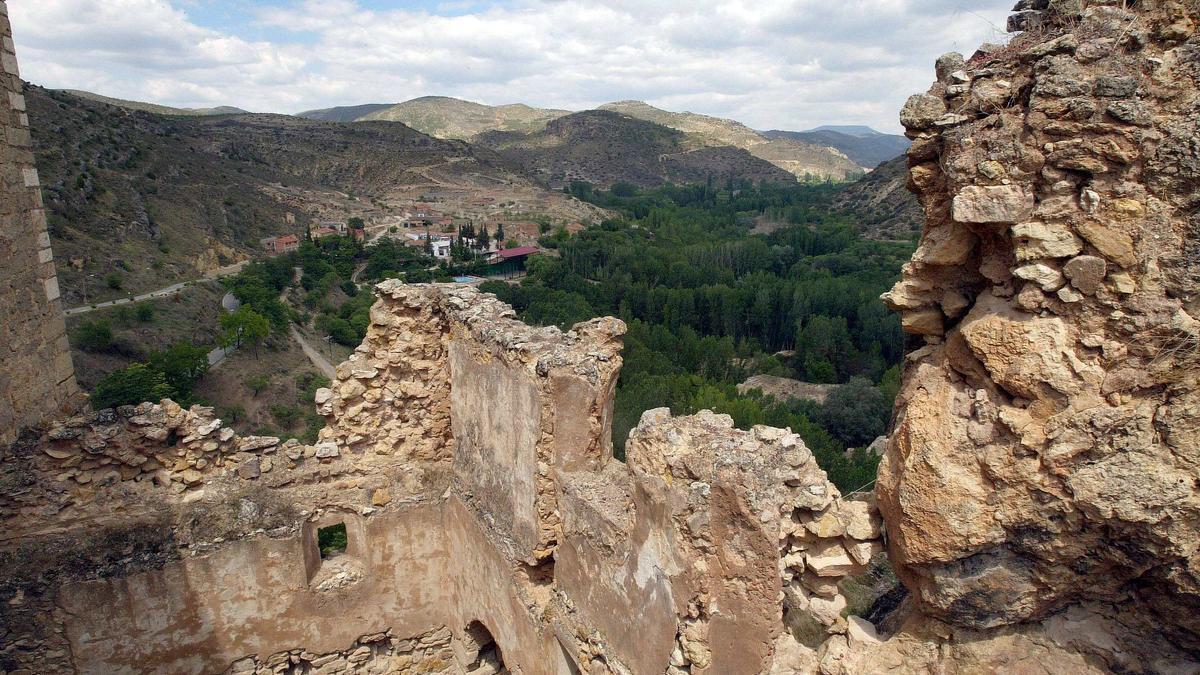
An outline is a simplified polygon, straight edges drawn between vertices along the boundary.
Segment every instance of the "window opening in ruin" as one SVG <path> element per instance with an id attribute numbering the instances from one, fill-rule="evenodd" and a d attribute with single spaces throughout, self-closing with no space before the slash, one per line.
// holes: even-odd
<path id="1" fill-rule="evenodd" d="M 346 527 L 344 523 L 340 523 L 326 527 L 318 528 L 318 545 L 322 559 L 327 559 L 345 553 L 348 540 Z"/>
<path id="2" fill-rule="evenodd" d="M 493 636 L 486 626 L 481 621 L 472 621 L 465 629 L 465 636 L 468 641 L 478 646 L 477 656 L 474 662 L 466 666 L 466 671 L 472 675 L 509 675 L 509 670 L 505 667 L 501 651 Z"/>
<path id="3" fill-rule="evenodd" d="M 167 447 L 175 447 L 179 440 L 177 431 L 175 429 L 171 429 L 168 433 L 168 435 L 165 442 Z"/>

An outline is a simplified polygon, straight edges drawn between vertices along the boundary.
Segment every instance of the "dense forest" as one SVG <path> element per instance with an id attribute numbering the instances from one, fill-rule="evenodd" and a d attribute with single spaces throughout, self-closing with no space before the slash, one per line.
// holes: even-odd
<path id="1" fill-rule="evenodd" d="M 856 234 L 854 224 L 828 206 L 837 186 L 685 186 L 643 191 L 620 183 L 607 192 L 576 184 L 572 193 L 623 214 L 569 237 L 563 231 L 542 240 L 554 253 L 529 260 L 527 277 L 517 286 L 491 280 L 481 287 L 514 306 L 526 322 L 565 327 L 594 316 L 614 314 L 628 323 L 623 370 L 618 386 L 613 436 L 618 456 L 623 456 L 625 438 L 644 410 L 665 405 L 683 415 L 707 408 L 730 415 L 741 429 L 760 423 L 790 428 L 801 434 L 837 485 L 848 492 L 872 481 L 877 461 L 862 449 L 884 431 L 897 385 L 903 338 L 898 323 L 877 298 L 892 285 L 912 252 L 911 245 L 865 240 Z M 777 401 L 752 391 L 740 396 L 735 386 L 747 376 L 760 373 L 823 383 L 843 383 L 822 406 L 808 401 Z"/>

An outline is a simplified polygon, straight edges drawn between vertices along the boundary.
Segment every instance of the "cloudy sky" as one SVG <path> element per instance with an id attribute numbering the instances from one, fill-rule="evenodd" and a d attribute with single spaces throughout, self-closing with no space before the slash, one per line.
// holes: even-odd
<path id="1" fill-rule="evenodd" d="M 671 110 L 687 110 L 736 119 L 756 128 L 804 129 L 821 124 L 868 124 L 884 131 L 899 131 L 896 113 L 908 94 L 924 90 L 932 79 L 932 61 L 944 51 L 972 52 L 980 42 L 1003 40 L 1002 28 L 1011 0 L 419 0 L 14 0 L 8 2 L 23 78 L 47 87 L 84 89 L 111 96 L 185 107 L 232 105 L 258 112 L 292 112 L 337 105 L 400 101 L 423 95 L 449 95 L 492 104 L 522 102 L 541 107 L 584 109 L 612 100 L 640 99 Z"/>

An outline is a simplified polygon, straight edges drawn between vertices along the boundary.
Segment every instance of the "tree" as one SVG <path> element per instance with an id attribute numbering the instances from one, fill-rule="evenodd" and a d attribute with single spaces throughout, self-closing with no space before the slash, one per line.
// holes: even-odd
<path id="1" fill-rule="evenodd" d="M 489 250 L 491 243 L 491 238 L 488 232 L 486 225 L 483 225 L 480 230 L 476 242 L 477 248 L 484 251 Z"/>
<path id="2" fill-rule="evenodd" d="M 206 373 L 209 367 L 207 350 L 187 342 L 179 342 L 164 351 L 155 353 L 150 356 L 148 365 L 162 374 L 177 396 L 185 399 L 190 397 L 197 380 Z"/>
<path id="3" fill-rule="evenodd" d="M 118 290 L 122 288 L 123 282 L 122 276 L 116 272 L 112 272 L 105 276 L 105 284 L 111 289 Z"/>
<path id="4" fill-rule="evenodd" d="M 142 302 L 137 305 L 135 311 L 137 319 L 142 322 L 149 322 L 153 320 L 155 315 L 155 308 L 150 302 Z"/>
<path id="5" fill-rule="evenodd" d="M 111 373 L 99 382 L 91 394 L 91 403 L 96 410 L 124 405 L 131 405 L 146 401 L 158 401 L 172 396 L 173 392 L 164 375 L 147 364 L 135 363 L 123 369 Z"/>
<path id="6" fill-rule="evenodd" d="M 498 223 L 497 228 L 494 234 L 494 239 L 498 242 L 502 242 L 506 241 L 505 232 L 504 228 L 503 223 Z"/>
<path id="7" fill-rule="evenodd" d="M 223 331 L 220 341 L 221 347 L 231 347 L 240 348 L 243 343 L 248 342 L 254 344 L 256 357 L 258 344 L 269 334 L 270 326 L 266 318 L 246 305 L 232 313 L 223 315 L 220 320 L 220 325 Z"/>
<path id="8" fill-rule="evenodd" d="M 81 349 L 91 352 L 102 352 L 107 350 L 112 346 L 113 336 L 110 322 L 106 319 L 82 323 L 76 331 L 76 341 Z"/>
<path id="9" fill-rule="evenodd" d="M 862 447 L 884 433 L 890 412 L 890 406 L 883 393 L 864 378 L 855 377 L 829 394 L 818 416 L 818 420 L 827 430 L 850 446 Z"/>
<path id="10" fill-rule="evenodd" d="M 255 397 L 270 384 L 270 380 L 268 376 L 264 375 L 257 375 L 248 378 L 244 381 L 246 385 L 253 390 Z"/>

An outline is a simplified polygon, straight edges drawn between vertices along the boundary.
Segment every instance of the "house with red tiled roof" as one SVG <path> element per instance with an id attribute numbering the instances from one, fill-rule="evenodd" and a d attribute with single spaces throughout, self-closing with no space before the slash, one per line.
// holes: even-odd
<path id="1" fill-rule="evenodd" d="M 277 237 L 264 239 L 260 242 L 267 251 L 272 254 L 276 254 L 285 253 L 297 250 L 299 245 L 299 237 L 294 234 L 288 234 Z"/>

